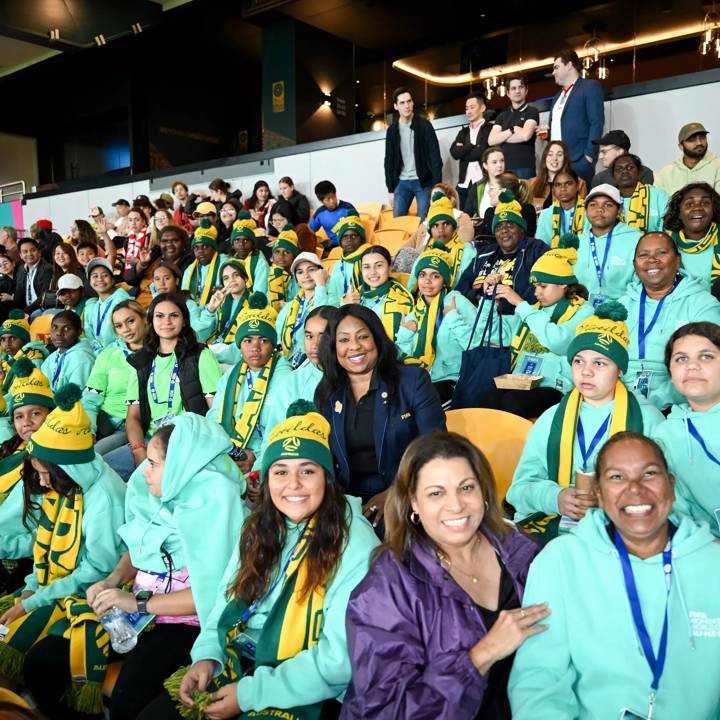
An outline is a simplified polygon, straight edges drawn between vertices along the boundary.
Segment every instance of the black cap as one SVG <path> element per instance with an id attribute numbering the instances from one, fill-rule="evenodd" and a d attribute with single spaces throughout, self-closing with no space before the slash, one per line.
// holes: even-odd
<path id="1" fill-rule="evenodd" d="M 125 199 L 122 198 L 111 204 L 114 207 L 120 205 L 130 207 L 130 203 Z"/>
<path id="2" fill-rule="evenodd" d="M 601 137 L 592 141 L 593 144 L 600 146 L 614 145 L 628 151 L 630 150 L 631 144 L 629 137 L 623 130 L 611 130 Z"/>
<path id="3" fill-rule="evenodd" d="M 134 199 L 134 205 L 139 206 L 152 207 L 152 203 L 147 195 L 141 194 Z"/>

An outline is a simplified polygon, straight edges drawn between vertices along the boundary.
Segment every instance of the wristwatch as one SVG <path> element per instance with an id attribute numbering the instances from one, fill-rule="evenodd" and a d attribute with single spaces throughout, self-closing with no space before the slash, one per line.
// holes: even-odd
<path id="1" fill-rule="evenodd" d="M 141 614 L 148 614 L 147 604 L 149 600 L 154 594 L 150 591 L 143 590 L 136 593 L 135 596 L 137 607 L 137 612 Z"/>

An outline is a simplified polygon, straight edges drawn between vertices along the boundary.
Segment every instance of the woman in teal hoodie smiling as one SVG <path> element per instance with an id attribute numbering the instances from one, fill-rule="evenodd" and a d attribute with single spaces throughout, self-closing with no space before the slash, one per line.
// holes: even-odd
<path id="1" fill-rule="evenodd" d="M 200 717 L 219 718 L 254 717 L 257 710 L 276 709 L 266 717 L 318 718 L 326 704 L 342 699 L 351 675 L 344 618 L 350 593 L 367 572 L 370 554 L 378 543 L 368 522 L 362 516 L 358 499 L 346 497 L 334 479 L 333 459 L 329 447 L 330 425 L 309 402 L 297 401 L 288 410 L 288 418 L 272 429 L 262 463 L 262 488 L 259 501 L 243 527 L 238 549 L 220 586 L 215 607 L 192 650 L 193 666 L 175 675 L 166 685 L 171 696 L 182 703 L 178 706 L 166 695 L 144 711 L 140 720 L 160 720 L 178 717 L 177 706 Z"/>
<path id="2" fill-rule="evenodd" d="M 720 323 L 720 304 L 700 281 L 686 275 L 680 268 L 681 260 L 679 251 L 668 234 L 654 231 L 642 237 L 635 250 L 634 267 L 639 280 L 628 285 L 626 292 L 618 301 L 628 309 L 628 325 L 630 333 L 629 366 L 623 381 L 627 388 L 644 397 L 661 410 L 682 399 L 673 385 L 665 365 L 665 347 L 669 338 L 676 329 L 695 319 Z"/>
<path id="3" fill-rule="evenodd" d="M 529 638 L 517 650 L 508 688 L 513 720 L 605 720 L 642 718 L 712 720 L 720 715 L 720 632 L 720 597 L 716 583 L 709 579 L 720 565 L 720 548 L 707 528 L 682 515 L 671 515 L 675 482 L 660 448 L 646 436 L 628 432 L 612 437 L 599 453 L 596 464 L 600 508 L 591 510 L 570 534 L 551 543 L 531 564 L 523 601 L 524 606 L 546 600 L 552 609 L 547 631 Z"/>
<path id="4" fill-rule="evenodd" d="M 665 423 L 657 428 L 653 436 L 663 448 L 677 482 L 676 510 L 689 515 L 697 522 L 705 522 L 716 537 L 720 538 L 720 434 L 718 430 L 720 419 L 720 325 L 708 322 L 689 323 L 678 329 L 669 340 L 666 351 L 666 364 L 674 386 L 686 401 L 674 406 Z"/>
<path id="5" fill-rule="evenodd" d="M 24 491 L 24 522 L 37 530 L 33 549 L 34 569 L 18 596 L 0 599 L 3 612 L 0 622 L 10 629 L 0 644 L 0 675 L 12 681 L 24 680 L 33 693 L 50 681 L 44 673 L 35 671 L 35 659 L 44 657 L 40 643 L 48 634 L 66 637 L 72 647 L 71 661 L 59 670 L 67 703 L 75 710 L 90 714 L 102 712 L 102 684 L 107 663 L 106 638 L 98 629 L 98 622 L 80 596 L 114 567 L 121 553 L 117 531 L 124 520 L 124 484 L 94 451 L 89 419 L 79 401 L 83 392 L 77 385 L 69 385 L 56 392 L 55 399 L 57 406 L 31 436 L 26 446 L 27 458 L 23 475 Z M 64 717 L 62 711 L 52 717 Z"/>
<path id="6" fill-rule="evenodd" d="M 228 455 L 231 443 L 219 426 L 191 412 L 175 419 L 174 424 L 159 428 L 148 444 L 147 459 L 130 477 L 125 505 L 126 522 L 118 530 L 127 550 L 111 574 L 88 589 L 87 600 L 99 618 L 115 607 L 129 613 L 148 613 L 154 615 L 154 628 L 140 635 L 137 646 L 123 657 L 123 665 L 112 694 L 109 707 L 111 720 L 128 720 L 134 717 L 162 691 L 164 679 L 181 665 L 190 661 L 189 653 L 201 625 L 207 621 L 219 583 L 234 549 L 235 541 L 247 512 L 242 503 L 245 481 Z M 53 637 L 43 643 L 47 675 L 56 677 L 58 662 L 66 666 L 71 644 L 65 639 Z M 47 689 L 34 697 L 52 718 L 59 698 L 49 698 Z M 121 587 L 132 581 L 132 593 Z M 212 525 L 218 532 L 207 532 Z"/>

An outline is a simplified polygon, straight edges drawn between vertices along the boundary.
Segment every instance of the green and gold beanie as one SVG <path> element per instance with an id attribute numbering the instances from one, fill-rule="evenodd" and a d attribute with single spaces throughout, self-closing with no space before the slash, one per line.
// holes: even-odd
<path id="1" fill-rule="evenodd" d="M 629 359 L 628 350 L 630 340 L 628 327 L 626 323 L 627 311 L 623 305 L 616 301 L 611 300 L 599 305 L 596 309 L 595 314 L 579 323 L 576 329 L 576 335 L 569 347 L 567 353 L 568 362 L 572 363 L 574 356 L 579 352 L 585 350 L 591 350 L 603 355 L 613 361 L 623 373 L 627 372 Z"/>
<path id="2" fill-rule="evenodd" d="M 547 251 L 532 265 L 530 277 L 530 283 L 545 283 L 563 285 L 578 284 L 573 267 L 577 261 L 577 249 L 579 245 L 578 237 L 571 233 L 565 233 L 560 239 L 557 247 Z"/>
<path id="3" fill-rule="evenodd" d="M 245 211 L 238 212 L 237 218 L 233 224 L 230 239 L 231 244 L 238 236 L 243 236 L 252 241 L 255 242 L 255 230 L 257 227 L 255 220 L 251 217 L 249 212 Z"/>
<path id="4" fill-rule="evenodd" d="M 457 228 L 457 221 L 454 215 L 451 201 L 446 195 L 442 195 L 431 204 L 426 219 L 426 225 L 429 232 L 435 223 L 443 220 L 448 222 L 455 228 Z"/>
<path id="5" fill-rule="evenodd" d="M 437 243 L 434 248 L 424 251 L 419 257 L 416 263 L 415 268 L 418 276 L 422 269 L 431 269 L 439 272 L 442 276 L 446 286 L 450 287 L 452 274 L 450 257 L 448 253 L 437 247 Z"/>
<path id="6" fill-rule="evenodd" d="M 242 276 L 246 281 L 248 280 L 247 271 L 244 261 L 239 258 L 231 257 L 222 263 L 219 270 L 218 277 L 222 279 L 222 273 L 226 267 L 231 266 L 239 271 Z"/>
<path id="7" fill-rule="evenodd" d="M 525 220 L 522 215 L 522 207 L 511 192 L 505 191 L 499 194 L 499 200 L 495 210 L 491 228 L 493 233 L 500 222 L 512 222 L 520 226 L 523 230 L 527 231 L 527 225 Z"/>
<path id="8" fill-rule="evenodd" d="M 273 251 L 278 248 L 282 248 L 292 253 L 293 257 L 297 257 L 300 251 L 298 243 L 298 237 L 293 226 L 288 223 L 279 234 L 277 239 L 272 247 Z"/>
<path id="9" fill-rule="evenodd" d="M 0 327 L 0 336 L 8 334 L 13 335 L 22 340 L 25 345 L 31 340 L 29 323 L 25 314 L 22 310 L 15 309 L 10 311 L 8 318 L 3 323 Z"/>
<path id="10" fill-rule="evenodd" d="M 210 219 L 208 217 L 204 217 L 200 220 L 200 224 L 193 236 L 192 245 L 205 244 L 217 249 L 217 230 Z"/>
<path id="11" fill-rule="evenodd" d="M 90 421 L 80 402 L 82 390 L 77 384 L 69 383 L 59 389 L 55 396 L 56 407 L 46 418 L 42 425 L 31 435 L 26 447 L 27 453 L 31 456 L 44 461 L 62 465 L 71 465 L 93 462 L 95 455 L 92 430 Z"/>
<path id="12" fill-rule="evenodd" d="M 14 377 L 9 390 L 12 399 L 11 410 L 28 405 L 38 405 L 52 409 L 56 408 L 54 397 L 48 378 L 26 357 L 21 357 L 14 363 L 13 368 Z"/>
<path id="13" fill-rule="evenodd" d="M 243 338 L 250 336 L 261 336 L 267 338 L 273 345 L 277 345 L 277 334 L 275 325 L 278 314 L 268 302 L 266 295 L 260 292 L 251 294 L 246 307 L 239 314 L 239 324 L 235 338 L 238 348 Z"/>
<path id="14" fill-rule="evenodd" d="M 270 432 L 267 447 L 263 455 L 261 470 L 261 479 L 266 482 L 270 467 L 276 462 L 283 459 L 304 459 L 314 461 L 324 468 L 330 478 L 334 480 L 334 464 L 329 444 L 330 426 L 327 420 L 318 411 L 314 404 L 306 400 L 297 400 L 290 405 L 287 411 L 287 419 L 276 425 Z"/>
<path id="15" fill-rule="evenodd" d="M 336 236 L 339 242 L 341 237 L 347 232 L 352 231 L 356 231 L 365 243 L 366 241 L 366 232 L 364 224 L 359 216 L 354 212 L 340 219 L 332 229 L 332 231 Z"/>

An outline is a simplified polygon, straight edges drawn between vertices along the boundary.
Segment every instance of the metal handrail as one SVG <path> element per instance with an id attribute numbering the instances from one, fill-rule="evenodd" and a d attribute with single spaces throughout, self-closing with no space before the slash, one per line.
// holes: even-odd
<path id="1" fill-rule="evenodd" d="M 25 195 L 26 187 L 24 180 L 9 182 L 11 183 L 0 184 L 0 203 L 6 202 L 10 196 L 15 196 L 11 199 L 20 199 Z M 13 186 L 20 186 L 20 190 L 8 191 L 4 189 Z"/>

